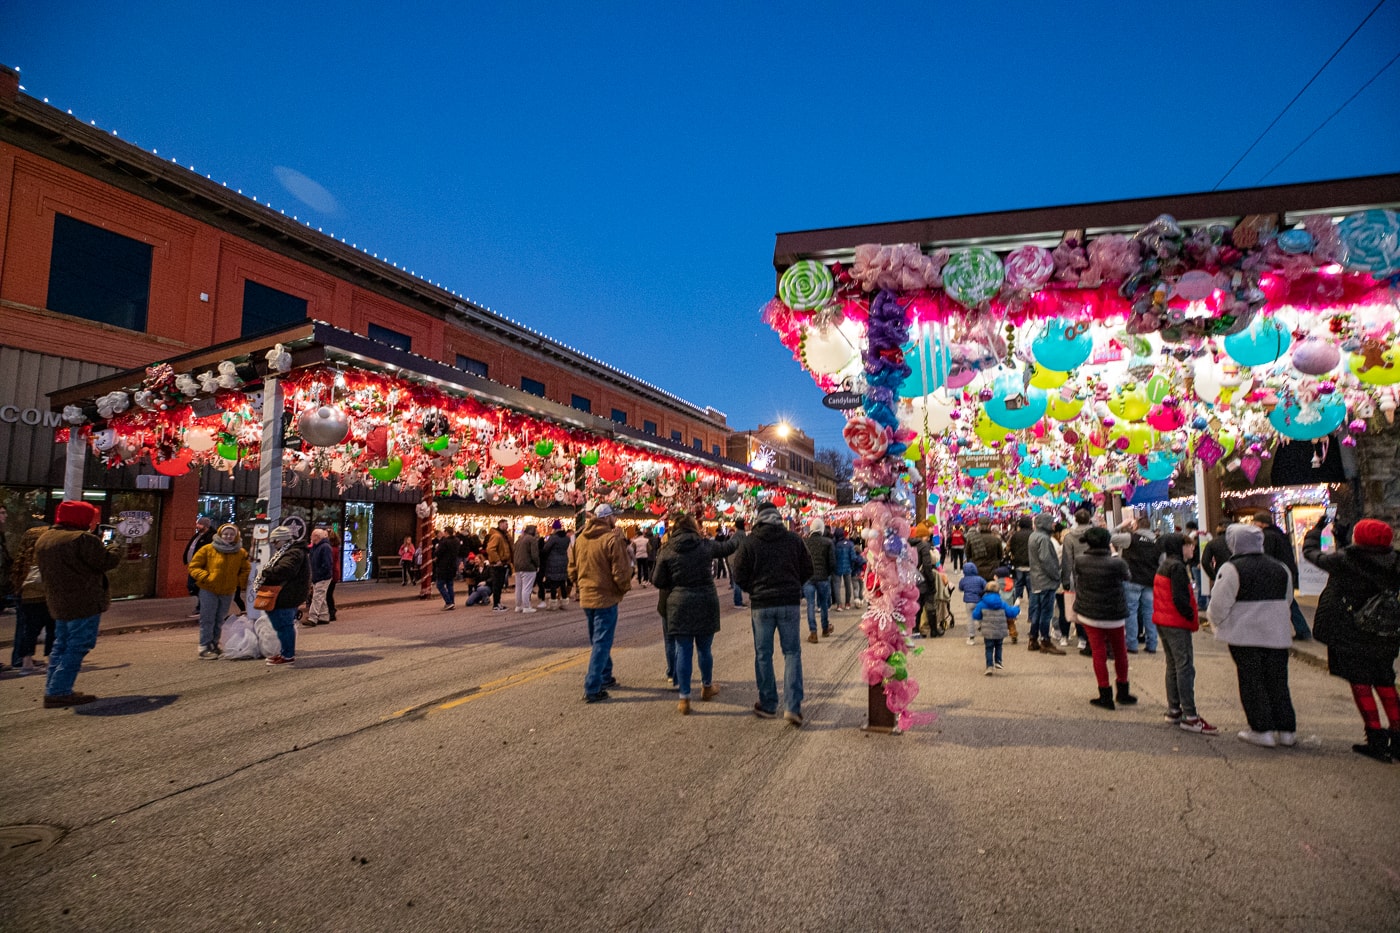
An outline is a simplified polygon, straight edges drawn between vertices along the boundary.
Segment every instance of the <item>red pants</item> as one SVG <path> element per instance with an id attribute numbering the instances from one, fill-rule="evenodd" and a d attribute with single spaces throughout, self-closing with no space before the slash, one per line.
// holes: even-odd
<path id="1" fill-rule="evenodd" d="M 1128 661 L 1124 627 L 1104 629 L 1086 625 L 1083 629 L 1087 634 L 1092 654 L 1092 664 L 1099 688 L 1105 688 L 1109 686 L 1107 666 L 1107 653 L 1110 647 L 1114 654 L 1115 682 L 1120 683 L 1128 683 Z"/>

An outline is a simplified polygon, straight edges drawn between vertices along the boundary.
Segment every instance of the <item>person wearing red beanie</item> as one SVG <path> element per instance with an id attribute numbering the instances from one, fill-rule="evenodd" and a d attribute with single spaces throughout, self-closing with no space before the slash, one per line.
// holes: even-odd
<path id="1" fill-rule="evenodd" d="M 62 708 L 92 702 L 97 697 L 73 691 L 83 658 L 95 646 L 101 614 L 111 603 L 106 573 L 121 562 L 121 548 L 115 543 L 107 548 L 92 531 L 101 515 L 96 507 L 84 501 L 63 501 L 55 511 L 55 524 L 40 537 L 35 546 L 35 559 L 44 585 L 45 599 L 56 626 L 54 648 L 51 654 L 43 704 L 45 708 Z"/>
<path id="2" fill-rule="evenodd" d="M 1366 742 L 1352 746 L 1354 751 L 1378 761 L 1389 762 L 1400 756 L 1400 699 L 1397 695 L 1394 663 L 1400 651 L 1400 641 L 1363 631 L 1355 624 L 1359 609 L 1381 592 L 1395 593 L 1400 587 L 1400 555 L 1393 549 L 1394 533 L 1387 523 L 1373 519 L 1361 519 L 1353 528 L 1351 546 L 1328 552 L 1321 550 L 1321 537 L 1328 520 L 1324 518 L 1303 539 L 1303 558 L 1328 573 L 1328 581 L 1318 599 L 1314 622 L 1314 636 L 1328 648 L 1328 672 L 1348 681 L 1365 729 Z M 1382 730 L 1377 698 L 1385 711 L 1390 730 Z"/>

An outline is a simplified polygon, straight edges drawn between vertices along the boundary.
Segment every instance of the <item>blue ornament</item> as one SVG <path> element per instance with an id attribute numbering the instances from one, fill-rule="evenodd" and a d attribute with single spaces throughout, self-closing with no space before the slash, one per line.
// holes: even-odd
<path id="1" fill-rule="evenodd" d="M 1024 386 L 1019 374 L 1011 372 L 998 377 L 993 386 L 993 398 L 983 406 L 989 419 L 995 424 L 1009 430 L 1021 430 L 1031 427 L 1043 417 L 1048 405 L 1047 391 L 1031 386 Z"/>
<path id="2" fill-rule="evenodd" d="M 1028 491 L 1030 495 L 1038 497 L 1045 495 L 1048 491 L 1045 486 L 1038 483 L 1031 486 Z"/>
<path id="3" fill-rule="evenodd" d="M 1032 342 L 1031 353 L 1036 362 L 1045 369 L 1061 372 L 1070 372 L 1090 358 L 1093 348 L 1093 341 L 1085 325 L 1057 320 L 1049 325 L 1045 331 Z"/>
<path id="4" fill-rule="evenodd" d="M 1282 252 L 1296 255 L 1312 252 L 1315 242 L 1313 235 L 1305 229 L 1298 228 L 1284 231 L 1277 236 L 1277 244 Z"/>
<path id="5" fill-rule="evenodd" d="M 1304 440 L 1314 440 L 1327 436 L 1342 426 L 1348 416 L 1344 399 L 1335 394 L 1321 398 L 1315 405 L 1316 420 L 1298 421 L 1303 409 L 1295 401 L 1291 400 L 1274 408 L 1269 415 L 1269 421 L 1280 434 L 1291 439 Z"/>
<path id="6" fill-rule="evenodd" d="M 1223 340 L 1224 349 L 1229 356 L 1241 365 L 1254 367 L 1266 365 L 1279 359 L 1288 349 L 1292 342 L 1292 334 L 1276 318 L 1259 317 L 1241 332 L 1227 336 Z"/>
<path id="7" fill-rule="evenodd" d="M 1039 477 L 1042 483 L 1050 487 L 1058 486 L 1068 478 L 1070 470 L 1066 467 L 1045 466 L 1040 470 Z"/>
<path id="8" fill-rule="evenodd" d="M 1179 464 L 1179 458 L 1171 454 L 1159 451 L 1148 454 L 1148 463 L 1140 469 L 1140 475 L 1145 481 L 1152 482 L 1169 479 L 1174 475 Z"/>

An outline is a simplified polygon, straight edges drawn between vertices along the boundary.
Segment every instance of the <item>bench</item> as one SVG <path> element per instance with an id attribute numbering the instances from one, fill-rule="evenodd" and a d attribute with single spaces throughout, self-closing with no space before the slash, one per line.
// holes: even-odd
<path id="1" fill-rule="evenodd" d="M 377 564 L 377 579 L 387 579 L 400 576 L 402 560 L 398 555 L 391 556 L 380 556 L 376 558 Z"/>

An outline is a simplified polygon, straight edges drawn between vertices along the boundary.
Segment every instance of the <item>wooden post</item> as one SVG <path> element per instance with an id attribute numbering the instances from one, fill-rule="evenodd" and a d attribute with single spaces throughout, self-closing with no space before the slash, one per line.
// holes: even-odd
<path id="1" fill-rule="evenodd" d="M 884 734 L 897 733 L 895 715 L 887 708 L 885 692 L 883 684 L 876 684 L 869 687 L 867 720 L 861 731 Z"/>

